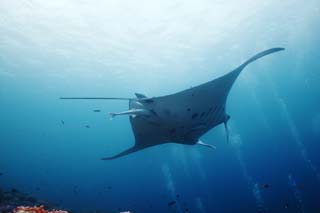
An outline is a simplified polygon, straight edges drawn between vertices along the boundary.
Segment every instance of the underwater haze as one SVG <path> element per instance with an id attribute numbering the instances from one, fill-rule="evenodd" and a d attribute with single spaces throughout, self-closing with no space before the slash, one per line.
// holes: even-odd
<path id="1" fill-rule="evenodd" d="M 124 211 L 139 213 L 175 213 L 289 212 L 320 213 L 320 35 L 320 0 L 260 0 L 201 0 L 197 1 L 167 0 L 160 1 L 100 0 L 0 0 L 0 174 L 0 187 L 7 189 L 15 188 L 36 198 L 58 204 L 63 209 L 70 209 L 74 212 L 94 212 L 113 213 Z M 135 91 L 153 97 L 172 94 L 212 80 L 229 72 L 257 53 L 273 47 L 284 47 L 284 51 L 259 59 L 246 67 L 234 84 L 227 99 L 226 111 L 231 117 L 229 121 L 230 142 L 227 143 L 225 130 L 222 124 L 205 134 L 200 140 L 218 147 L 214 150 L 201 146 L 191 146 L 172 143 L 156 146 L 110 161 L 102 161 L 102 157 L 112 156 L 132 146 L 135 140 L 128 116 L 119 116 L 110 121 L 108 113 L 128 110 L 128 101 L 106 100 L 61 100 L 60 97 L 115 97 L 134 98 Z"/>

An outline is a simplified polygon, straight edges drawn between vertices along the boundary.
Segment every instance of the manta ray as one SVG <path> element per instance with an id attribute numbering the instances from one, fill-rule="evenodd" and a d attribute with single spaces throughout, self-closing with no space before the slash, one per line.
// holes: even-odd
<path id="1" fill-rule="evenodd" d="M 230 89 L 241 72 L 248 64 L 260 58 L 273 53 L 284 50 L 284 48 L 271 48 L 257 54 L 232 71 L 220 77 L 195 87 L 190 88 L 173 94 L 157 97 L 148 97 L 140 93 L 135 93 L 136 98 L 99 97 L 63 97 L 59 99 L 91 99 L 114 100 L 124 100 L 129 101 L 129 110 L 117 113 L 110 113 L 111 118 L 121 115 L 129 115 L 129 117 L 135 139 L 135 144 L 130 148 L 114 156 L 102 158 L 102 160 L 111 160 L 154 146 L 167 143 L 175 143 L 189 145 L 200 145 L 215 149 L 215 146 L 202 142 L 200 137 L 218 125 L 224 124 L 226 132 L 227 141 L 229 141 L 228 121 L 230 117 L 226 112 L 226 102 Z"/>

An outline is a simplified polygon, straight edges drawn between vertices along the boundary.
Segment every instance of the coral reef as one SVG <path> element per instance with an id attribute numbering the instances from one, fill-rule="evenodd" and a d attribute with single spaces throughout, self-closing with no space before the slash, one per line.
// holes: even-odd
<path id="1" fill-rule="evenodd" d="M 34 207 L 28 207 L 21 206 L 17 207 L 13 212 L 16 213 L 69 213 L 66 211 L 56 210 L 48 211 L 44 209 L 44 206 Z"/>
<path id="2" fill-rule="evenodd" d="M 47 207 L 45 208 L 52 209 L 58 209 L 58 207 L 47 202 L 38 200 L 36 198 L 32 197 L 20 192 L 16 189 L 13 189 L 6 191 L 1 188 L 0 189 L 0 213 L 13 213 L 15 209 L 17 213 L 27 212 L 30 213 L 64 213 L 66 212 L 53 211 L 49 212 L 43 209 L 43 211 L 37 210 L 39 211 L 25 211 L 27 210 L 18 212 L 19 208 L 16 208 L 20 206 L 20 210 L 23 210 L 22 206 L 41 206 L 35 208 L 39 208 L 43 205 Z"/>
<path id="3" fill-rule="evenodd" d="M 59 206 L 55 205 L 52 204 L 45 201 L 39 200 L 24 193 L 18 191 L 17 189 L 5 190 L 0 187 L 0 213 L 71 213 L 70 209 L 69 211 L 56 210 L 54 209 L 59 209 Z M 105 211 L 93 210 L 87 211 L 86 209 L 85 213 L 89 213 L 90 212 L 94 213 L 99 212 L 108 212 L 110 211 Z M 130 211 L 124 211 L 118 210 L 122 213 L 133 213 Z"/>

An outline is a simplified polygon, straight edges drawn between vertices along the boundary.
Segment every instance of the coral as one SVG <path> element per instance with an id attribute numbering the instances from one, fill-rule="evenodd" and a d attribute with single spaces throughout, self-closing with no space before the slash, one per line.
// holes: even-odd
<path id="1" fill-rule="evenodd" d="M 14 213 L 68 213 L 67 211 L 63 211 L 59 210 L 48 211 L 44 209 L 44 206 L 38 206 L 40 207 L 33 206 L 35 207 L 28 207 L 21 206 L 17 207 L 14 211 Z"/>
<path id="2" fill-rule="evenodd" d="M 17 213 L 25 212 L 30 213 L 66 213 L 66 211 L 54 211 L 51 209 L 56 209 L 60 208 L 58 206 L 48 202 L 40 200 L 38 200 L 35 198 L 21 192 L 14 188 L 10 190 L 5 190 L 0 187 L 0 213 L 11 213 L 15 211 Z M 46 206 L 47 211 L 42 207 Z M 28 206 L 35 206 L 33 207 L 26 207 Z M 48 210 L 50 209 L 51 211 Z"/>

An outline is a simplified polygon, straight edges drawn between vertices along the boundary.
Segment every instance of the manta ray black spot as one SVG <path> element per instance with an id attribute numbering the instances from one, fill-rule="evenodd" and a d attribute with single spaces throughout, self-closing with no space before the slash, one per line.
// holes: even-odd
<path id="1" fill-rule="evenodd" d="M 134 134 L 135 140 L 134 146 L 122 152 L 111 157 L 102 158 L 104 160 L 109 160 L 117 158 L 142 150 L 146 148 L 168 143 L 175 143 L 192 145 L 197 144 L 207 146 L 212 148 L 214 146 L 198 141 L 200 137 L 211 129 L 221 124 L 224 124 L 228 139 L 228 130 L 227 126 L 228 118 L 226 111 L 226 104 L 228 95 L 234 83 L 239 75 L 246 66 L 252 62 L 267 55 L 284 50 L 284 48 L 272 48 L 261 52 L 252 57 L 230 72 L 218 78 L 194 87 L 173 94 L 157 97 L 149 98 L 141 93 L 135 93 L 136 98 L 93 97 L 69 97 L 60 99 L 86 99 L 117 100 L 125 100 L 129 101 L 129 110 L 118 113 L 113 113 L 113 115 L 129 115 L 130 123 Z M 186 127 L 181 131 L 177 131 L 173 134 L 173 129 L 177 129 L 182 126 Z M 193 112 L 191 116 L 186 111 L 191 113 L 191 108 Z M 207 111 L 207 117 L 202 113 Z M 172 130 L 168 132 L 168 128 Z"/>
<path id="2" fill-rule="evenodd" d="M 193 115 L 192 113 L 192 119 L 194 119 L 198 117 L 200 115 L 198 113 L 194 113 Z"/>
<path id="3" fill-rule="evenodd" d="M 212 112 L 216 112 L 218 108 L 219 107 L 215 106 Z"/>

